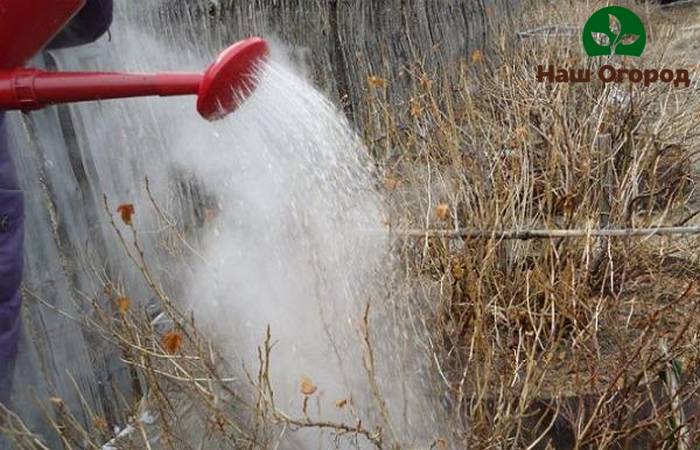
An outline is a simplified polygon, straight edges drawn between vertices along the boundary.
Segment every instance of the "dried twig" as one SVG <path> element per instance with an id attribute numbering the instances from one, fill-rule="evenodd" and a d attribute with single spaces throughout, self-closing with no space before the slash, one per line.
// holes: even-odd
<path id="1" fill-rule="evenodd" d="M 484 230 L 474 229 L 440 230 L 436 229 L 424 230 L 414 229 L 394 230 L 390 233 L 401 237 L 412 238 L 482 239 L 513 240 L 546 239 L 553 238 L 600 237 L 643 237 L 677 235 L 693 235 L 700 234 L 700 226 L 688 226 L 686 227 L 629 228 L 607 229 L 544 229 L 522 230 Z"/>

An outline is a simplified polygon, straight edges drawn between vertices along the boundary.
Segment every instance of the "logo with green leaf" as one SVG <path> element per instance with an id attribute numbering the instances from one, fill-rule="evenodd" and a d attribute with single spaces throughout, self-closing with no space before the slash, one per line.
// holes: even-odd
<path id="1" fill-rule="evenodd" d="M 596 11 L 589 19 L 584 27 L 582 37 L 584 49 L 589 56 L 622 55 L 640 57 L 646 45 L 646 32 L 643 22 L 634 12 L 626 8 L 617 6 L 609 6 Z"/>

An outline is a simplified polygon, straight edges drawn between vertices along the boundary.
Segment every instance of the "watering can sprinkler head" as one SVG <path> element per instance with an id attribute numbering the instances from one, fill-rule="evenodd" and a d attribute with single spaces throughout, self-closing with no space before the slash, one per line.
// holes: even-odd
<path id="1" fill-rule="evenodd" d="M 51 104 L 157 95 L 162 96 L 197 95 L 197 110 L 206 120 L 216 120 L 236 110 L 242 101 L 254 91 L 256 86 L 256 70 L 268 55 L 268 45 L 262 38 L 254 37 L 237 42 L 222 52 L 215 62 L 203 73 L 169 73 L 147 74 L 66 72 L 48 72 L 35 69 L 20 68 L 0 69 L 0 110 L 17 110 L 28 111 L 42 108 Z"/>
<path id="2" fill-rule="evenodd" d="M 218 119 L 236 110 L 240 102 L 250 95 L 255 88 L 255 70 L 266 57 L 268 53 L 268 46 L 262 38 L 252 38 L 235 43 L 222 52 L 214 63 L 207 69 L 199 86 L 197 94 L 197 111 L 208 120 Z"/>

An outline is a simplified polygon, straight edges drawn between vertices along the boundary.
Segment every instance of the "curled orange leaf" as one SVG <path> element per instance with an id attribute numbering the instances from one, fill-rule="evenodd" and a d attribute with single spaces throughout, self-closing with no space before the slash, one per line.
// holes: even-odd
<path id="1" fill-rule="evenodd" d="M 93 425 L 100 431 L 104 433 L 110 432 L 109 431 L 109 426 L 107 422 L 104 418 L 100 417 L 94 417 L 93 420 Z"/>
<path id="2" fill-rule="evenodd" d="M 302 393 L 303 394 L 307 396 L 313 395 L 317 390 L 317 387 L 313 382 L 308 376 L 302 376 L 301 381 L 300 389 Z"/>
<path id="3" fill-rule="evenodd" d="M 163 347 L 168 353 L 173 354 L 177 353 L 180 349 L 182 345 L 182 336 L 173 329 L 165 334 L 162 338 L 162 343 Z"/>
<path id="4" fill-rule="evenodd" d="M 442 220 L 446 220 L 449 218 L 450 212 L 450 208 L 448 204 L 444 203 L 441 203 L 437 205 L 435 209 L 435 213 L 438 219 Z"/>
<path id="5" fill-rule="evenodd" d="M 127 297 L 123 296 L 118 298 L 117 297 L 116 304 L 119 311 L 122 315 L 126 314 L 130 307 L 130 299 Z"/>
<path id="6" fill-rule="evenodd" d="M 125 204 L 121 204 L 117 209 L 117 212 L 120 213 L 123 222 L 128 225 L 132 225 L 132 217 L 135 213 L 135 209 L 133 204 L 129 203 Z"/>
<path id="7" fill-rule="evenodd" d="M 451 273 L 455 280 L 459 280 L 463 278 L 466 274 L 466 266 L 463 261 L 455 260 L 452 264 L 450 268 Z"/>
<path id="8" fill-rule="evenodd" d="M 421 105 L 418 101 L 411 101 L 410 111 L 410 115 L 413 117 L 417 117 L 421 115 L 423 111 L 423 109 Z"/>
<path id="9" fill-rule="evenodd" d="M 381 88 L 386 86 L 387 82 L 385 79 L 374 75 L 371 75 L 367 78 L 369 86 L 373 88 Z"/>

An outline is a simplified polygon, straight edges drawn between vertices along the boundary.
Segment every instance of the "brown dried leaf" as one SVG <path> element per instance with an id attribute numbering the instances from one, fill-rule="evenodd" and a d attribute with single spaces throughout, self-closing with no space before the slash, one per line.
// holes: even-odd
<path id="1" fill-rule="evenodd" d="M 308 376 L 302 376 L 301 381 L 300 389 L 302 393 L 303 394 L 307 396 L 313 395 L 317 390 L 317 387 L 313 382 Z"/>
<path id="2" fill-rule="evenodd" d="M 454 257 L 451 262 L 450 267 L 450 271 L 452 275 L 455 280 L 460 280 L 466 276 L 467 272 L 467 268 L 466 263 L 464 259 L 459 257 Z"/>
<path id="3" fill-rule="evenodd" d="M 135 213 L 135 209 L 133 204 L 128 203 L 120 205 L 117 209 L 117 212 L 120 213 L 123 222 L 128 225 L 132 225 L 132 217 Z"/>
<path id="4" fill-rule="evenodd" d="M 440 220 L 446 220 L 449 218 L 450 214 L 450 208 L 448 204 L 444 203 L 441 203 L 436 206 L 435 211 L 436 216 Z"/>
<path id="5" fill-rule="evenodd" d="M 482 52 L 478 49 L 476 49 L 472 51 L 471 58 L 472 63 L 481 63 L 483 60 L 483 56 Z"/>
<path id="6" fill-rule="evenodd" d="M 182 345 L 182 336 L 173 329 L 165 334 L 162 338 L 162 346 L 168 353 L 173 354 L 177 353 L 180 349 Z"/>
<path id="7" fill-rule="evenodd" d="M 117 297 L 116 304 L 118 309 L 121 315 L 122 314 L 123 315 L 127 313 L 130 307 L 130 299 L 127 297 L 123 296 L 118 298 Z"/>
<path id="8" fill-rule="evenodd" d="M 345 398 L 343 399 L 342 399 L 335 401 L 335 406 L 338 408 L 344 408 L 347 404 L 349 399 Z"/>
<path id="9" fill-rule="evenodd" d="M 383 78 L 374 75 L 370 75 L 367 79 L 369 86 L 373 88 L 382 88 L 386 86 L 387 85 L 387 81 Z"/>
<path id="10" fill-rule="evenodd" d="M 421 115 L 423 111 L 422 107 L 418 101 L 412 101 L 411 104 L 410 111 L 410 115 L 413 117 L 417 117 Z"/>
<path id="11" fill-rule="evenodd" d="M 107 422 L 104 418 L 95 416 L 93 419 L 93 423 L 94 427 L 103 433 L 105 433 L 109 432 L 109 427 Z"/>

